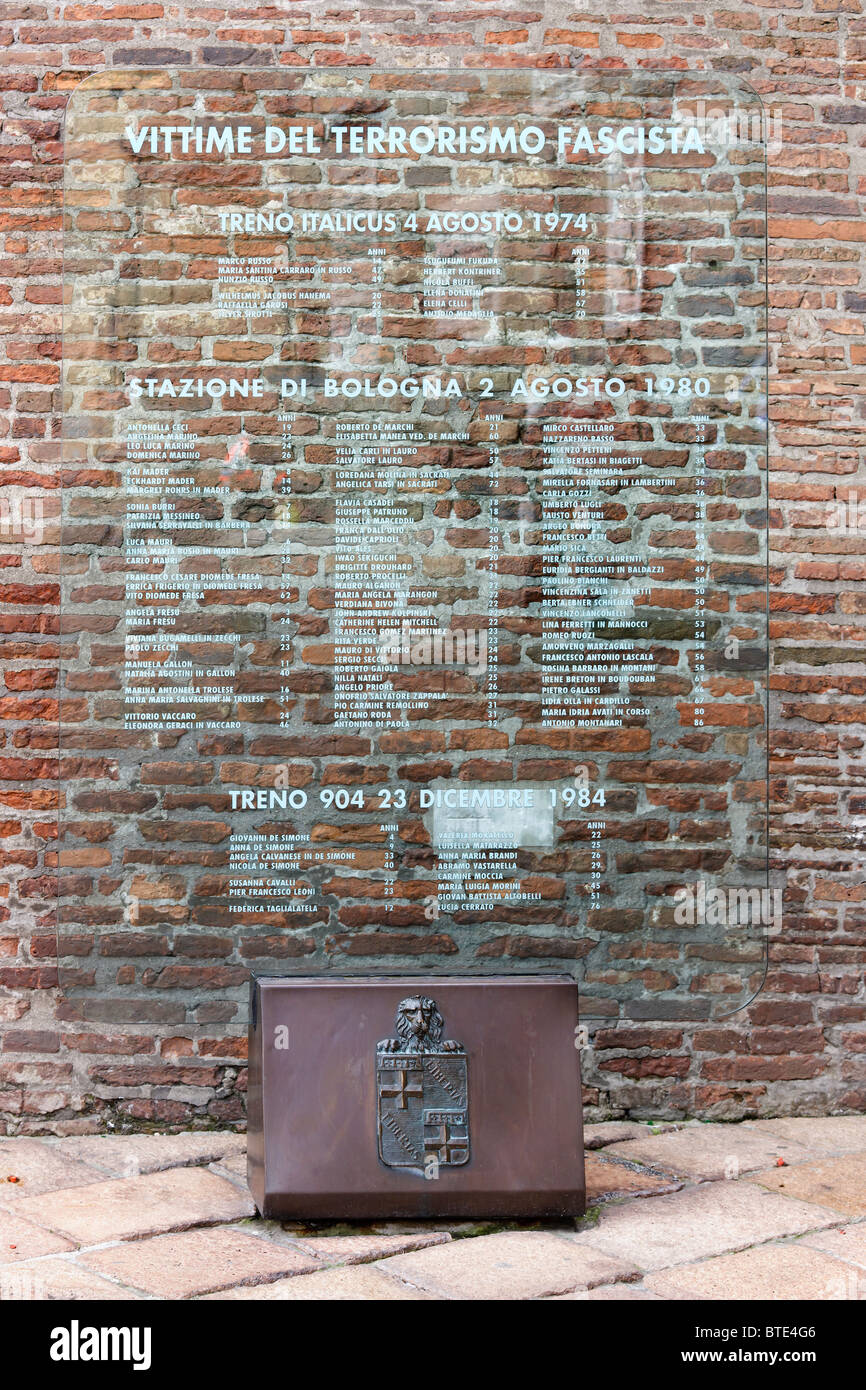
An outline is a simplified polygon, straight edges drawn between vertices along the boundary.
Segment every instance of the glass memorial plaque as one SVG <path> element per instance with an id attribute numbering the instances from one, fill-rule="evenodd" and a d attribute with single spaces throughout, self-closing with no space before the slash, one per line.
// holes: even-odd
<path id="1" fill-rule="evenodd" d="M 294 70 L 100 74 L 75 89 L 67 111 L 65 191 L 62 754 L 66 780 L 60 819 L 58 932 L 61 981 L 81 1019 L 243 1028 L 250 971 L 310 975 L 569 973 L 580 981 L 584 1019 L 707 1019 L 737 1011 L 760 989 L 773 904 L 767 881 L 766 184 L 760 103 L 749 88 L 724 75 Z"/>

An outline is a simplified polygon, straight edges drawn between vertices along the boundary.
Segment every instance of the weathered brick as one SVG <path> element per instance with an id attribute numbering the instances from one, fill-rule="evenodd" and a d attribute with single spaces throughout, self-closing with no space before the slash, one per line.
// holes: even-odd
<path id="1" fill-rule="evenodd" d="M 548 885 L 577 861 L 525 870 L 545 893 L 539 915 L 505 916 L 483 946 L 491 959 L 577 959 L 603 937 L 608 998 L 584 997 L 590 1016 L 605 1021 L 585 1061 L 609 1060 L 594 1078 L 593 1103 L 614 1108 L 716 1109 L 723 1117 L 813 1105 L 816 1093 L 843 1107 L 864 1103 L 852 1066 L 862 1058 L 862 896 L 856 863 L 815 869 L 844 842 L 850 818 L 866 813 L 866 799 L 847 783 L 866 741 L 866 688 L 862 685 L 863 527 L 834 536 L 821 509 L 857 486 L 862 441 L 858 389 L 866 295 L 856 162 L 864 111 L 854 70 L 866 55 L 860 0 L 818 0 L 717 11 L 706 25 L 631 16 L 609 6 L 591 15 L 565 14 L 554 28 L 538 10 L 421 14 L 412 4 L 351 19 L 344 12 L 181 11 L 146 2 L 7 7 L 0 25 L 6 107 L 0 163 L 14 180 L 0 222 L 0 306 L 2 310 L 0 483 L 48 495 L 60 482 L 58 443 L 60 115 L 68 94 L 88 72 L 110 67 L 146 70 L 127 84 L 163 93 L 173 67 L 208 100 L 240 112 L 256 90 L 292 94 L 298 66 L 374 67 L 386 53 L 465 49 L 465 68 L 566 65 L 582 52 L 643 70 L 691 70 L 696 56 L 748 72 L 784 126 L 784 140 L 770 154 L 772 335 L 779 348 L 772 385 L 774 720 L 780 733 L 773 804 L 777 865 L 789 878 L 785 940 L 775 944 L 768 983 L 743 1024 L 705 1025 L 701 993 L 673 1017 L 659 991 L 670 964 L 637 909 L 596 908 L 565 938 Z M 217 1036 L 196 1054 L 184 1007 L 165 995 L 186 988 L 202 991 L 195 1018 L 218 1032 L 234 1015 L 219 993 L 244 978 L 224 961 L 226 934 L 221 832 L 206 833 L 209 815 L 226 824 L 218 783 L 225 764 L 245 787 L 271 785 L 255 759 L 288 760 L 294 786 L 307 785 L 314 759 L 329 758 L 329 786 L 345 776 L 359 787 L 402 769 L 409 781 L 461 764 L 463 780 L 556 779 L 611 754 L 608 809 L 623 843 L 606 871 L 669 873 L 665 827 L 672 816 L 697 866 L 720 839 L 747 687 L 713 673 L 705 732 L 715 744 L 682 743 L 674 756 L 658 758 L 649 729 L 543 730 L 527 719 L 516 743 L 503 729 L 471 727 L 483 708 L 465 689 L 443 704 L 440 726 L 395 732 L 378 743 L 330 730 L 324 717 L 324 684 L 297 691 L 319 731 L 303 741 L 262 729 L 246 742 L 203 742 L 193 763 L 168 746 L 141 759 L 139 790 L 75 791 L 77 780 L 110 776 L 119 745 L 85 742 L 56 759 L 54 672 L 60 653 L 40 640 L 58 634 L 56 541 L 37 547 L 12 546 L 0 626 L 6 641 L 0 773 L 2 856 L 12 892 L 3 901 L 3 983 L 20 996 L 3 1002 L 4 1056 L 29 1065 L 85 1064 L 124 1093 L 142 1058 L 160 1063 L 140 1077 L 181 1078 L 213 1097 L 212 1078 L 241 1051 Z M 635 332 L 610 361 L 636 368 L 686 320 L 699 329 L 714 371 L 753 369 L 737 342 L 737 296 L 756 293 L 753 267 L 735 263 L 727 224 L 693 214 L 686 182 L 676 232 L 691 242 L 682 294 L 671 290 L 671 218 L 647 217 L 642 295 L 623 284 L 620 316 Z M 380 901 L 344 904 L 332 954 L 447 965 L 457 946 L 408 887 L 383 926 Z M 97 957 L 127 980 L 120 1000 L 36 1002 L 29 1027 L 26 991 L 47 995 L 57 981 L 53 907 L 58 865 L 50 816 L 73 796 L 78 826 L 60 861 L 73 892 L 94 893 L 99 909 L 63 922 L 65 970 Z M 386 327 L 407 339 L 407 361 L 429 367 L 438 337 L 451 367 L 528 366 L 543 360 L 533 347 L 490 345 L 472 323 L 418 319 L 397 286 Z M 164 793 L 170 814 L 135 870 L 141 888 L 137 931 L 126 932 L 116 911 L 119 880 L 104 861 L 99 825 L 106 817 L 146 816 Z M 117 633 L 100 609 L 111 602 L 113 574 L 81 571 L 81 599 L 93 615 L 62 640 L 103 645 L 104 654 L 71 682 L 81 712 L 119 689 Z M 493 302 L 513 305 L 516 283 L 541 320 L 564 332 L 556 241 L 537 241 L 546 279 L 520 281 L 522 246 L 502 247 L 514 280 Z M 652 548 L 671 568 L 646 608 L 676 613 L 681 547 L 693 543 L 690 512 L 668 506 L 652 513 Z M 428 575 L 452 584 L 456 604 L 485 536 L 473 497 L 450 512 L 452 553 L 429 559 Z M 100 497 L 69 534 L 78 547 L 120 544 L 105 491 L 117 485 L 110 465 L 83 468 L 77 460 L 62 481 Z M 211 289 L 219 239 L 197 238 L 195 281 L 185 286 L 170 237 L 153 237 L 170 295 Z M 10 1092 L 9 1113 L 73 1117 L 71 1079 L 45 1070 L 38 1088 Z M 299 415 L 294 432 L 309 454 L 291 480 L 306 502 L 317 503 L 335 450 L 315 442 L 315 423 Z M 244 959 L 307 957 L 316 943 L 294 922 L 243 938 Z M 297 604 L 301 639 L 325 650 L 334 594 L 326 575 L 307 613 Z M 134 1120 L 214 1115 L 205 1100 L 123 1100 Z M 713 558 L 744 570 L 757 541 L 754 529 L 730 535 L 719 510 Z M 502 570 L 521 577 L 500 616 L 526 618 L 538 573 L 531 559 Z M 381 865 L 382 836 L 359 840 L 358 861 L 332 881 L 359 886 Z M 184 882 L 194 853 L 201 855 L 203 916 L 192 925 L 184 911 Z M 710 472 L 736 468 L 741 441 L 730 423 L 708 456 Z M 418 169 L 430 207 L 450 200 L 449 170 Z M 794 350 L 787 335 L 798 309 L 815 315 L 815 345 Z M 220 360 L 249 338 L 241 322 L 216 328 Z M 121 225 L 125 214 L 104 206 L 83 217 L 94 234 Z M 154 361 L 186 362 L 182 340 L 153 345 Z M 315 843 L 348 845 L 351 834 L 322 820 Z M 503 638 L 502 690 L 507 682 L 522 631 Z M 730 475 L 724 505 L 749 496 L 750 478 Z M 631 1009 L 617 997 L 630 970 L 644 996 Z M 688 694 L 671 686 L 686 736 L 691 717 Z M 318 556 L 291 561 L 298 583 L 316 572 Z M 238 592 L 230 621 L 242 621 L 255 591 Z M 112 392 L 92 393 L 92 409 L 111 408 Z M 564 848 L 586 847 L 572 821 Z M 542 169 L 531 171 L 533 197 L 546 189 Z M 339 187 L 353 199 L 362 168 Z M 129 264 L 121 281 L 133 287 L 142 267 Z M 316 334 L 317 318 L 309 313 L 297 331 Z M 275 659 L 257 649 L 258 674 Z M 412 848 L 428 851 L 420 825 Z M 307 166 L 313 194 L 320 169 Z"/>

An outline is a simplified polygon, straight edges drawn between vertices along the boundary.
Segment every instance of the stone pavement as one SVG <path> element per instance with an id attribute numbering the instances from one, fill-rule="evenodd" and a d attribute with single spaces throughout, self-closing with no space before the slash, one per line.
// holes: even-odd
<path id="1" fill-rule="evenodd" d="M 258 1219 L 245 1185 L 245 1136 L 228 1132 L 0 1139 L 0 1299 L 410 1299 L 866 1299 L 866 1117 L 793 1118 L 729 1124 L 613 1122 L 587 1127 L 588 1215 L 577 1223 L 382 1223 L 368 1226 L 283 1224 Z"/>

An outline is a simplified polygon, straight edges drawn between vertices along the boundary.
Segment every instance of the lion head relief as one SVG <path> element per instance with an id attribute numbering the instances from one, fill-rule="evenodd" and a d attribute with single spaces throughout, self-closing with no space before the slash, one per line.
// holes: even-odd
<path id="1" fill-rule="evenodd" d="M 455 1052 L 463 1051 L 462 1045 L 452 1040 L 443 1041 L 444 1019 L 434 999 L 424 995 L 414 995 L 401 1000 L 396 1011 L 395 1026 L 396 1037 L 384 1040 L 378 1044 L 378 1051 L 415 1053 L 448 1051 Z"/>

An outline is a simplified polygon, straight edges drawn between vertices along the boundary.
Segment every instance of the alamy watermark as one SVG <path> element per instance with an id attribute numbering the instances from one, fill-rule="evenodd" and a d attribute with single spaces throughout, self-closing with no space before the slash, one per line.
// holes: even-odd
<path id="1" fill-rule="evenodd" d="M 826 528 L 838 535 L 855 535 L 866 531 L 866 494 L 862 495 L 850 489 L 846 497 L 837 499 L 828 509 L 825 521 Z"/>
<path id="2" fill-rule="evenodd" d="M 54 1362 L 129 1362 L 134 1371 L 148 1370 L 152 1363 L 152 1329 L 148 1326 L 97 1326 L 83 1325 L 73 1318 L 68 1326 L 60 1325 L 52 1329 L 49 1356 Z"/>
<path id="3" fill-rule="evenodd" d="M 44 533 L 44 509 L 42 497 L 26 496 L 22 498 L 0 497 L 0 538 L 6 541 L 20 541 L 31 544 L 41 544 Z"/>
<path id="4" fill-rule="evenodd" d="M 677 925 L 686 926 L 704 925 L 734 927 L 760 927 L 773 932 L 781 932 L 783 915 L 782 890 L 756 887 L 723 888 L 709 885 L 703 880 L 677 888 L 673 896 L 675 901 L 674 920 Z"/>
<path id="5" fill-rule="evenodd" d="M 486 671 L 488 662 L 488 635 L 485 629 L 418 630 L 408 622 L 403 622 L 400 628 L 385 630 L 379 635 L 378 658 L 383 665 L 439 666 L 465 666 L 468 670 L 478 673 Z"/>
<path id="6" fill-rule="evenodd" d="M 38 1270 L 33 1268 L 17 1268 L 13 1265 L 0 1269 L 0 1301 L 44 1301 L 48 1295 L 44 1278 Z"/>
<path id="7" fill-rule="evenodd" d="M 700 98 L 688 107 L 678 106 L 675 113 L 676 124 L 696 129 L 705 148 L 729 147 L 766 144 L 767 154 L 776 153 L 782 148 L 783 132 L 783 118 L 780 111 L 753 105 L 748 106 L 716 102 Z"/>

